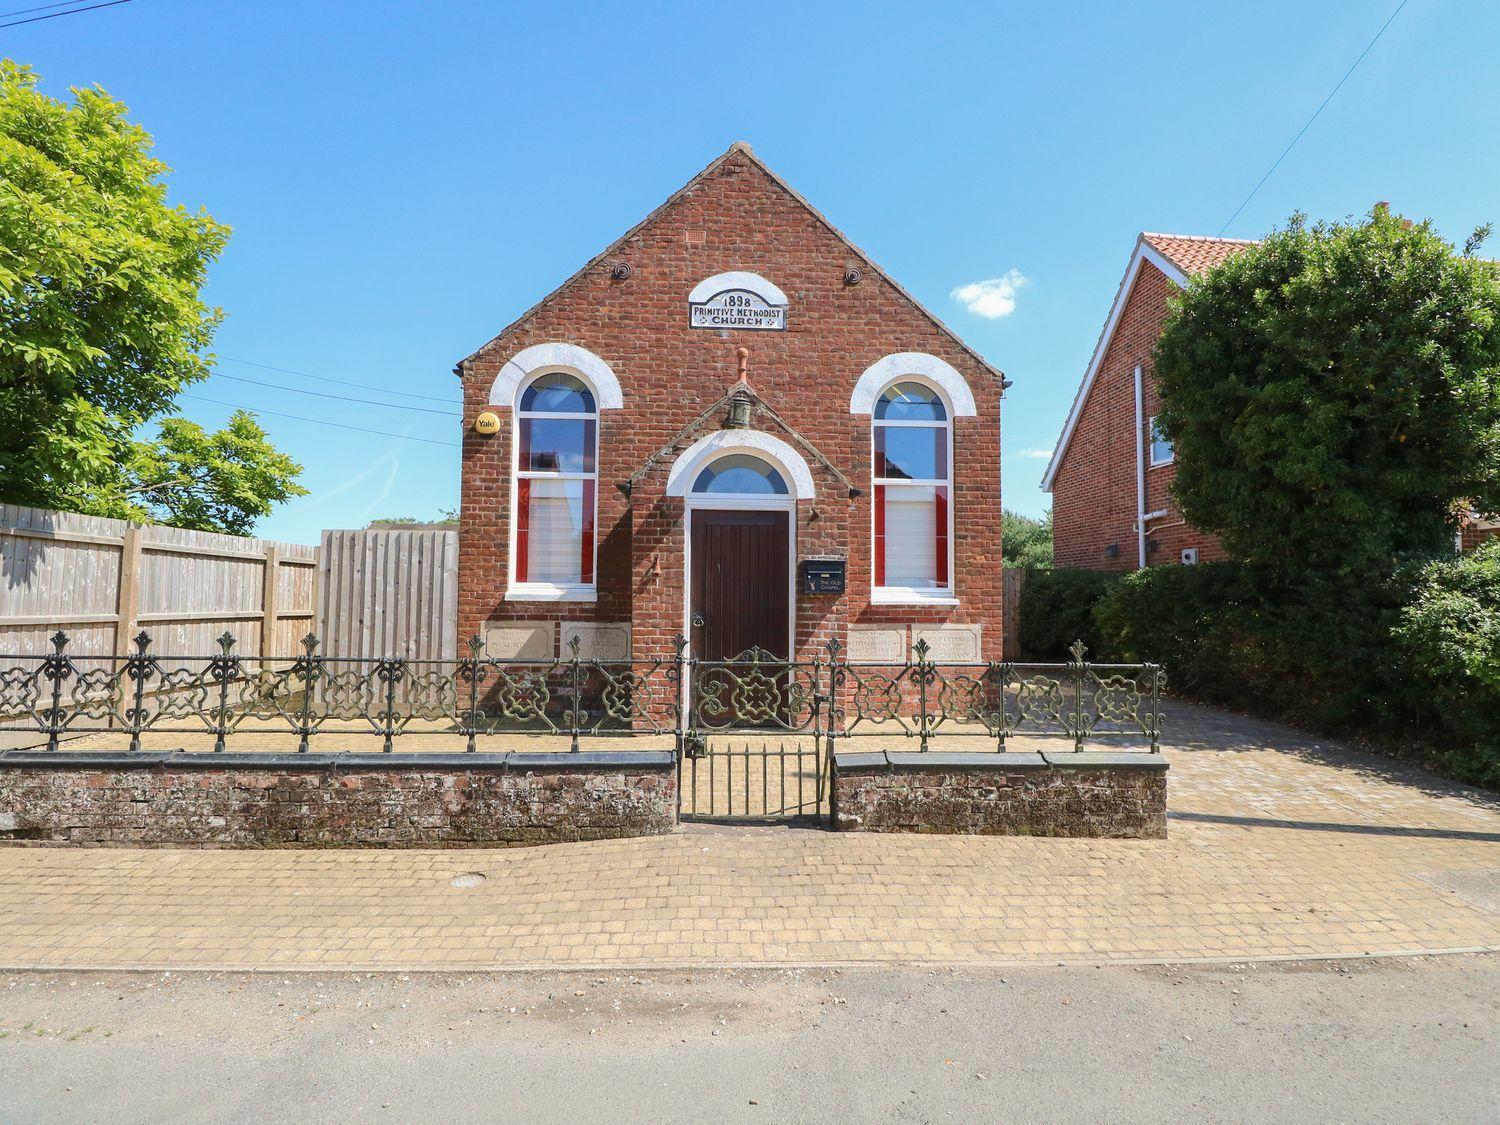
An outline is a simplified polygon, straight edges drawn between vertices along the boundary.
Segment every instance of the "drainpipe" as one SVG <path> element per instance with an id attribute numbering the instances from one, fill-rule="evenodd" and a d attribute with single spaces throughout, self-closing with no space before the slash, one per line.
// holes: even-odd
<path id="1" fill-rule="evenodd" d="M 1134 388 L 1136 455 L 1138 569 L 1146 568 L 1147 540 L 1146 530 L 1145 461 L 1143 401 L 1143 377 L 1141 365 L 1137 365 L 1134 370 Z"/>

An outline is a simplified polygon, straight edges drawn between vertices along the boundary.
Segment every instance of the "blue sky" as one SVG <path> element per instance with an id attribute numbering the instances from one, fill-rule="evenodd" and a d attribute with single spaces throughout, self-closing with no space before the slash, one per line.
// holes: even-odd
<path id="1" fill-rule="evenodd" d="M 320 530 L 392 515 L 431 516 L 458 501 L 455 362 L 547 292 L 736 139 L 744 139 L 872 257 L 1015 381 L 1004 408 L 1004 503 L 1026 513 L 1046 510 L 1038 482 L 1138 231 L 1215 234 L 1400 1 L 1203 3 L 759 4 L 235 3 L 139 0 L 111 8 L 0 31 L 0 53 L 35 66 L 49 94 L 96 82 L 118 97 L 156 138 L 175 200 L 207 208 L 236 231 L 207 294 L 229 314 L 215 347 L 220 356 L 389 389 L 386 395 L 229 362 L 194 395 L 452 445 L 397 439 L 262 414 L 274 442 L 302 461 L 310 494 L 261 522 L 260 535 L 314 543 Z M 1383 199 L 1460 241 L 1478 222 L 1500 219 L 1500 5 L 1482 0 L 1413 0 L 1269 182 L 1225 233 L 1255 237 L 1295 210 L 1341 218 Z M 405 405 L 394 410 L 235 381 L 224 376 Z M 953 291 L 988 279 L 1008 279 L 972 312 Z M 230 408 L 185 399 L 186 415 L 217 427 Z"/>

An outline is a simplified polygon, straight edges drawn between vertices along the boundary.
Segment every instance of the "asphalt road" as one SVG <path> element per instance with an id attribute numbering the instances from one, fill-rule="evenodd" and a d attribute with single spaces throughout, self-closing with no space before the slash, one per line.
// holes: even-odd
<path id="1" fill-rule="evenodd" d="M 1500 957 L 1461 957 L 1167 968 L 961 970 L 887 969 L 608 974 L 365 975 L 40 973 L 0 975 L 0 1119 L 6 1122 L 341 1121 L 748 1121 L 1496 1121 L 1500 1108 Z"/>

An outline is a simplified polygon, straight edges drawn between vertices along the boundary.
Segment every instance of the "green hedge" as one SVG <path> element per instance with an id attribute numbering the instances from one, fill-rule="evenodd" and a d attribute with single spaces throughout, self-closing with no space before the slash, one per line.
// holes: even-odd
<path id="1" fill-rule="evenodd" d="M 1069 646 L 1076 640 L 1082 640 L 1093 659 L 1104 659 L 1094 613 L 1095 606 L 1110 587 L 1120 581 L 1119 574 L 1087 570 L 1064 569 L 1060 570 L 1034 570 L 1028 572 L 1020 594 L 1018 640 L 1024 658 L 1031 660 L 1066 659 Z"/>
<path id="2" fill-rule="evenodd" d="M 1151 568 L 1087 587 L 1099 591 L 1093 602 L 1093 652 L 1097 658 L 1161 663 L 1174 692 L 1203 701 L 1291 721 L 1328 734 L 1357 737 L 1414 754 L 1456 778 L 1500 787 L 1500 546 L 1499 542 L 1461 558 L 1434 562 L 1387 579 L 1370 578 L 1356 592 L 1310 577 L 1296 590 L 1274 589 L 1267 577 L 1237 563 Z M 1027 645 L 1026 601 L 1023 593 L 1022 644 Z M 1040 584 L 1042 602 L 1061 593 Z M 1074 601 L 1087 601 L 1081 585 L 1071 591 Z"/>
<path id="3" fill-rule="evenodd" d="M 1417 573 L 1410 598 L 1393 633 L 1394 657 L 1407 672 L 1403 680 L 1407 707 L 1444 736 L 1440 750 L 1451 773 L 1500 789 L 1500 542 L 1494 541 L 1467 555 L 1430 564 Z"/>

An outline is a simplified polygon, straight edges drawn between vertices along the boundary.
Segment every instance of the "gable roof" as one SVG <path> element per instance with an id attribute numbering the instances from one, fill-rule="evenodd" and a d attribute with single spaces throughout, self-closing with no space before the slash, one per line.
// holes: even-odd
<path id="1" fill-rule="evenodd" d="M 1256 244 L 1256 240 L 1232 239 L 1142 232 L 1138 237 L 1129 262 L 1051 458 L 1042 479 L 1041 489 L 1050 492 L 1102 361 L 1107 352 L 1142 265 L 1149 262 L 1175 284 L 1185 288 L 1193 276 L 1201 275 L 1247 247 Z"/>
<path id="2" fill-rule="evenodd" d="M 1139 237 L 1188 276 L 1204 273 L 1251 245 L 1255 245 L 1257 240 L 1230 239 L 1202 236 L 1173 235 L 1145 232 Z"/>
<path id="3" fill-rule="evenodd" d="M 577 282 L 670 208 L 690 191 L 709 177 L 726 161 L 738 153 L 806 211 L 870 271 L 879 276 L 916 311 L 985 369 L 1004 383 L 1004 374 L 986 360 L 880 267 L 799 193 L 755 155 L 748 142 L 736 141 L 722 154 L 716 158 L 641 220 L 587 262 L 577 271 L 489 340 L 460 361 L 454 371 L 461 376 L 463 367 Z"/>

